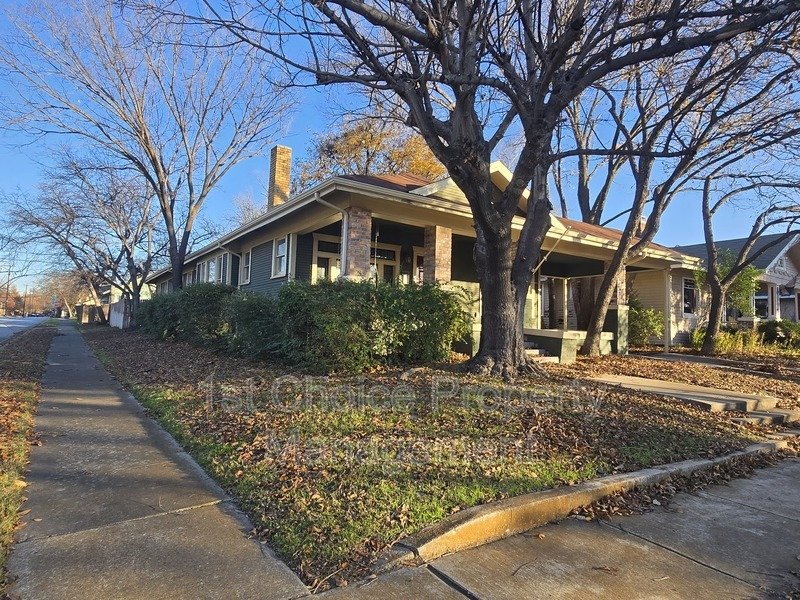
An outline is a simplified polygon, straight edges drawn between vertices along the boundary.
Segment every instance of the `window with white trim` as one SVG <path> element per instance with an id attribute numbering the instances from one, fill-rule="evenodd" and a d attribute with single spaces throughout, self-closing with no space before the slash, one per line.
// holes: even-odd
<path id="1" fill-rule="evenodd" d="M 251 269 L 251 251 L 249 250 L 242 254 L 241 263 L 240 284 L 244 285 L 250 283 Z"/>
<path id="2" fill-rule="evenodd" d="M 207 282 L 215 283 L 217 278 L 217 263 L 216 259 L 212 259 L 207 262 Z"/>
<path id="3" fill-rule="evenodd" d="M 694 315 L 697 311 L 697 289 L 695 280 L 691 278 L 683 278 L 683 313 L 686 315 Z"/>
<path id="4" fill-rule="evenodd" d="M 272 278 L 286 276 L 288 263 L 288 236 L 274 240 L 273 247 Z"/>

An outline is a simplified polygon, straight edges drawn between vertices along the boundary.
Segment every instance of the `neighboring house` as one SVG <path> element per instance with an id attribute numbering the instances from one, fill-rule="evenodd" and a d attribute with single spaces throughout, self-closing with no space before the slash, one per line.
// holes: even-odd
<path id="1" fill-rule="evenodd" d="M 752 264 L 762 272 L 758 279 L 759 285 L 753 297 L 753 308 L 755 316 L 766 319 L 782 319 L 798 321 L 800 316 L 800 233 L 766 249 Z M 715 242 L 718 251 L 728 251 L 738 256 L 748 238 L 741 238 Z M 708 257 L 705 244 L 675 247 L 682 253 L 698 257 L 705 263 Z M 751 251 L 751 255 L 772 242 L 780 238 L 782 234 L 762 235 L 755 243 Z"/>
<path id="2" fill-rule="evenodd" d="M 412 175 L 355 176 L 335 176 L 293 197 L 289 197 L 291 149 L 279 146 L 272 150 L 267 212 L 187 257 L 183 276 L 185 285 L 201 282 L 216 282 L 232 285 L 246 291 L 274 294 L 291 279 L 314 282 L 342 277 L 404 283 L 414 282 L 438 282 L 463 287 L 473 293 L 475 322 L 480 323 L 480 295 L 473 258 L 475 235 L 471 210 L 462 192 L 448 177 L 433 183 Z M 580 332 L 568 331 L 570 324 L 569 280 L 578 278 L 602 276 L 621 236 L 619 231 L 552 216 L 550 229 L 543 244 L 543 258 L 536 270 L 525 313 L 526 336 L 543 347 L 582 337 Z M 628 275 L 653 273 L 656 278 L 671 280 L 670 269 L 698 269 L 699 260 L 651 243 L 628 267 Z M 624 353 L 627 348 L 627 296 L 624 278 L 617 290 L 607 324 L 606 351 L 612 346 Z M 508 185 L 511 174 L 501 162 L 492 163 L 492 178 L 499 192 Z M 148 279 L 161 294 L 171 289 L 169 268 L 153 273 Z M 523 226 L 528 194 L 519 201 L 519 212 L 512 224 L 515 238 Z M 543 286 L 553 286 L 554 306 L 541 299 Z M 550 311 L 560 329 L 546 331 L 541 324 L 551 322 Z M 662 291 L 662 310 L 667 294 Z"/>

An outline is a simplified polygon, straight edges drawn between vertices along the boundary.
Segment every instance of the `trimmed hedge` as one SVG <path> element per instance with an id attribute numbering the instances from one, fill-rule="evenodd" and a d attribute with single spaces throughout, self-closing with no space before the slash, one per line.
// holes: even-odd
<path id="1" fill-rule="evenodd" d="M 432 285 L 398 285 L 340 281 L 315 284 L 293 282 L 283 287 L 277 298 L 235 291 L 229 287 L 210 284 L 195 285 L 171 294 L 161 295 L 142 303 L 136 320 L 143 331 L 162 338 L 184 339 L 196 343 L 216 343 L 233 353 L 257 357 L 275 357 L 313 372 L 358 372 L 381 365 L 421 363 L 448 359 L 453 344 L 466 339 L 471 330 L 471 322 L 463 293 Z"/>

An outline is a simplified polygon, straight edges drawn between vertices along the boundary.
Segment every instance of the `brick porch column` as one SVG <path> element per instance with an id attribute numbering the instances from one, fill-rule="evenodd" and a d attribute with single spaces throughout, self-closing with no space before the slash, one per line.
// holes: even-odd
<path id="1" fill-rule="evenodd" d="M 370 275 L 371 243 L 372 217 L 371 211 L 358 207 L 351 207 L 346 210 L 348 214 L 346 235 L 347 243 L 347 252 L 345 270 L 345 275 L 348 279 L 359 280 L 368 279 Z"/>
<path id="2" fill-rule="evenodd" d="M 450 228 L 437 226 L 425 226 L 424 238 L 423 281 L 427 283 L 446 283 L 451 281 L 452 232 Z"/>

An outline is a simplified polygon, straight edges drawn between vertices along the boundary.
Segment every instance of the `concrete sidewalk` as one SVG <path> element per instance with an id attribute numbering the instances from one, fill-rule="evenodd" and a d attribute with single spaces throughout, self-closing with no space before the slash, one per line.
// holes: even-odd
<path id="1" fill-rule="evenodd" d="M 753 478 L 734 481 L 729 485 L 711 487 L 697 495 L 679 494 L 668 508 L 656 508 L 653 512 L 602 523 L 570 520 L 438 559 L 423 567 L 402 569 L 364 585 L 336 590 L 324 595 L 325 600 L 349 598 L 383 600 L 409 598 L 512 600 L 540 598 L 588 599 L 603 598 L 714 598 L 739 599 L 800 597 L 800 460 L 791 459 L 774 468 L 760 470 Z"/>
<path id="2" fill-rule="evenodd" d="M 144 416 L 139 405 L 108 376 L 79 334 L 71 325 L 61 325 L 49 353 L 35 428 L 43 446 L 33 448 L 25 507 L 29 510 L 8 564 L 13 593 L 27 600 L 179 598 L 242 598 L 287 599 L 309 593 L 297 577 L 265 548 L 245 536 L 250 526 L 225 495 L 156 423 Z"/>

